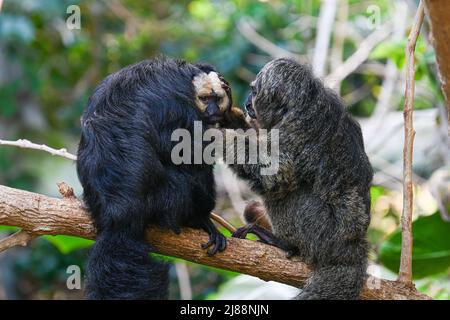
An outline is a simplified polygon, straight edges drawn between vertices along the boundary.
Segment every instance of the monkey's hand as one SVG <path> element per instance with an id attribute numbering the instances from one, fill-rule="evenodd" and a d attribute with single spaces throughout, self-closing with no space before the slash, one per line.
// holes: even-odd
<path id="1" fill-rule="evenodd" d="M 222 122 L 220 124 L 221 128 L 238 129 L 243 129 L 245 130 L 251 128 L 251 126 L 248 122 L 244 113 L 240 108 L 234 107 L 232 107 L 224 113 Z"/>
<path id="2" fill-rule="evenodd" d="M 210 256 L 214 255 L 215 253 L 224 251 L 226 247 L 227 243 L 226 237 L 218 231 L 218 230 L 215 226 L 211 221 L 212 220 L 207 219 L 204 224 L 203 228 L 209 235 L 209 241 L 206 243 L 201 245 L 203 249 L 207 249 L 212 246 L 213 247 L 206 252 Z"/>

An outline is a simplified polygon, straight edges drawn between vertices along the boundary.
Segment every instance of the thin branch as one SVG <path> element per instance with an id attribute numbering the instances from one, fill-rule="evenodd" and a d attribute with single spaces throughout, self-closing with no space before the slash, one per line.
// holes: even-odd
<path id="1" fill-rule="evenodd" d="M 228 238 L 227 249 L 211 257 L 199 245 L 208 241 L 208 236 L 204 231 L 195 229 L 185 229 L 178 235 L 168 230 L 163 230 L 152 226 L 148 228 L 147 239 L 158 253 L 179 258 L 201 264 L 255 276 L 267 281 L 276 281 L 298 287 L 302 287 L 310 276 L 311 272 L 307 265 L 295 258 L 289 260 L 282 250 L 259 242 L 242 239 Z M 63 234 L 91 239 L 95 239 L 95 230 L 88 214 L 83 208 L 82 203 L 76 199 L 57 199 L 38 194 L 7 187 L 0 185 L 0 224 L 20 227 L 27 232 L 37 235 L 47 234 L 52 235 Z M 384 280 L 374 277 L 369 277 L 361 296 L 362 299 L 430 299 L 429 297 L 397 282 Z"/>
<path id="2" fill-rule="evenodd" d="M 251 43 L 274 58 L 286 57 L 290 57 L 298 61 L 302 61 L 303 60 L 301 56 L 291 52 L 276 45 L 259 34 L 254 30 L 250 23 L 244 20 L 240 20 L 237 24 L 237 28 L 242 35 Z"/>
<path id="3" fill-rule="evenodd" d="M 236 228 L 223 218 L 219 215 L 217 213 L 211 212 L 211 216 L 210 214 L 211 219 L 215 221 L 221 225 L 231 233 L 235 232 L 236 230 Z"/>
<path id="4" fill-rule="evenodd" d="M 59 149 L 54 149 L 43 144 L 37 144 L 33 143 L 28 140 L 24 139 L 20 139 L 16 141 L 1 140 L 0 138 L 0 145 L 16 146 L 21 148 L 30 149 L 41 150 L 49 153 L 53 155 L 57 155 L 71 160 L 76 160 L 77 158 L 76 156 L 68 152 L 65 148 Z"/>
<path id="5" fill-rule="evenodd" d="M 7 237 L 0 240 L 0 252 L 13 247 L 16 246 L 26 246 L 30 241 L 36 237 L 37 236 L 23 230 L 20 230 L 15 233 Z"/>
<path id="6" fill-rule="evenodd" d="M 317 76 L 322 77 L 325 72 L 326 61 L 328 54 L 329 45 L 331 36 L 336 13 L 338 0 L 324 0 L 321 5 L 316 31 L 317 32 L 312 66 L 314 71 Z"/>
<path id="7" fill-rule="evenodd" d="M 325 81 L 330 87 L 334 88 L 338 83 L 346 78 L 350 74 L 358 68 L 369 56 L 373 48 L 389 36 L 392 31 L 392 27 L 391 23 L 387 23 L 373 32 L 363 41 L 359 45 L 357 50 L 341 65 L 335 69 L 332 73 L 325 77 Z"/>
<path id="8" fill-rule="evenodd" d="M 21 139 L 14 141 L 0 140 L 0 145 L 4 145 L 15 146 L 23 148 L 33 149 L 45 151 L 53 155 L 57 155 L 71 160 L 77 160 L 76 156 L 67 152 L 65 148 L 57 150 L 49 147 L 45 145 L 39 145 L 31 142 L 25 139 Z M 73 189 L 63 182 L 58 183 L 59 191 L 62 196 L 66 198 L 71 198 L 76 199 Z M 236 230 L 231 224 L 217 214 L 215 213 L 211 213 L 211 218 L 224 227 L 232 233 Z"/>
<path id="9" fill-rule="evenodd" d="M 413 286 L 412 281 L 412 245 L 413 241 L 412 230 L 413 200 L 412 161 L 413 143 L 415 132 L 413 126 L 413 109 L 415 84 L 414 80 L 415 74 L 415 68 L 414 53 L 417 40 L 424 17 L 424 8 L 421 0 L 414 19 L 414 23 L 410 33 L 405 51 L 406 57 L 406 75 L 405 104 L 404 108 L 405 136 L 403 155 L 404 159 L 403 164 L 404 177 L 403 186 L 403 209 L 401 221 L 402 227 L 402 246 L 399 276 L 398 280 L 406 285 Z"/>
<path id="10" fill-rule="evenodd" d="M 375 108 L 367 124 L 368 132 L 369 137 L 376 137 L 383 131 L 382 127 L 385 120 L 385 116 L 391 111 L 395 104 L 391 102 L 395 90 L 398 85 L 397 82 L 399 71 L 397 67 L 393 61 L 388 60 L 384 67 L 383 76 L 384 78 Z M 404 36 L 408 12 L 406 2 L 400 1 L 394 4 L 395 11 L 393 25 L 394 30 L 392 36 L 392 41 L 400 41 Z"/>
<path id="11" fill-rule="evenodd" d="M 343 59 L 344 47 L 346 36 L 348 13 L 348 7 L 349 5 L 347 0 L 339 0 L 338 6 L 337 19 L 335 26 L 335 31 L 333 37 L 333 45 L 331 49 L 331 56 L 330 61 L 331 69 L 335 70 L 334 69 L 343 63 Z M 335 86 L 337 92 L 340 92 L 340 81 Z"/>

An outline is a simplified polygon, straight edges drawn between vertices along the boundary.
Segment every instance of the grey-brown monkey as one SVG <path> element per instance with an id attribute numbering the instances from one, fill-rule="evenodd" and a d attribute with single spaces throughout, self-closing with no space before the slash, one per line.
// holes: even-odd
<path id="1" fill-rule="evenodd" d="M 357 299 L 365 282 L 368 250 L 366 235 L 370 219 L 370 184 L 374 173 L 365 152 L 360 127 L 348 114 L 339 96 L 333 91 L 325 87 L 320 80 L 314 77 L 309 67 L 289 59 L 275 59 L 264 66 L 251 85 L 252 93 L 247 106 L 248 114 L 255 118 L 261 129 L 279 129 L 279 167 L 277 173 L 272 175 L 262 175 L 260 170 L 268 164 L 229 164 L 238 176 L 248 181 L 253 190 L 261 195 L 276 239 L 275 244 L 300 257 L 313 268 L 313 275 L 296 299 Z M 246 226 L 234 235 L 245 237 L 246 233 L 255 231 Z M 248 147 L 238 147 L 237 153 L 248 152 Z M 227 136 L 240 134 L 227 131 Z M 234 145 L 228 138 L 227 147 Z"/>

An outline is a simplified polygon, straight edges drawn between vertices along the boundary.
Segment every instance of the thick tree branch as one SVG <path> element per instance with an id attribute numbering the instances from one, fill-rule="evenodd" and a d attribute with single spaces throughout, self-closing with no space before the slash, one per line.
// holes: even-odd
<path id="1" fill-rule="evenodd" d="M 210 258 L 200 246 L 208 240 L 207 234 L 201 230 L 185 229 L 179 236 L 170 231 L 150 227 L 148 231 L 148 239 L 158 253 L 180 258 L 197 263 L 256 276 L 267 281 L 272 280 L 299 287 L 303 286 L 310 275 L 310 270 L 305 264 L 295 259 L 289 260 L 285 258 L 285 253 L 277 248 L 254 241 L 231 238 L 228 239 L 228 246 L 225 251 Z M 74 197 L 66 197 L 62 199 L 53 198 L 38 194 L 2 186 L 0 186 L 0 224 L 21 227 L 24 231 L 33 236 L 37 236 L 45 234 L 54 235 L 62 234 L 76 236 L 91 239 L 95 238 L 95 231 L 88 214 L 83 208 L 82 203 Z M 396 282 L 369 277 L 367 284 L 360 298 L 367 299 L 430 299 L 426 295 L 419 293 L 414 289 Z"/>
<path id="2" fill-rule="evenodd" d="M 415 75 L 415 70 L 414 53 L 417 40 L 424 17 L 424 10 L 422 0 L 415 15 L 414 23 L 409 36 L 407 46 L 405 50 L 406 58 L 406 82 L 405 95 L 404 118 L 405 126 L 404 124 L 405 137 L 403 153 L 403 173 L 404 177 L 403 182 L 403 209 L 401 221 L 402 227 L 402 247 L 399 276 L 398 280 L 406 285 L 412 286 L 412 248 L 413 244 L 412 227 L 413 203 L 412 158 L 414 136 L 415 132 L 413 126 L 413 108 L 415 85 L 414 79 Z"/>

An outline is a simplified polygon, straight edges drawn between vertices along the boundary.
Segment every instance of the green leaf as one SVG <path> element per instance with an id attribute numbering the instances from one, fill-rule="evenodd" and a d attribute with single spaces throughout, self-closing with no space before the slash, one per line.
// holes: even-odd
<path id="1" fill-rule="evenodd" d="M 450 223 L 444 222 L 438 212 L 433 215 L 419 218 L 413 222 L 413 277 L 416 279 L 432 275 L 447 272 L 450 266 Z M 389 269 L 395 272 L 399 270 L 401 247 L 401 231 L 397 230 L 380 246 L 380 262 Z"/>
<path id="2" fill-rule="evenodd" d="M 86 248 L 92 245 L 94 241 L 82 238 L 62 235 L 52 236 L 47 235 L 43 237 L 54 245 L 62 254 L 67 254 L 75 250 Z"/>
<path id="3" fill-rule="evenodd" d="M 371 202 L 374 203 L 376 203 L 380 197 L 386 193 L 385 189 L 383 187 L 379 186 L 372 186 L 370 189 Z"/>
<path id="4" fill-rule="evenodd" d="M 14 226 L 10 226 L 0 225 L 0 231 L 18 231 L 20 228 Z"/>
<path id="5" fill-rule="evenodd" d="M 372 59 L 389 59 L 393 61 L 399 69 L 402 68 L 405 62 L 405 55 L 404 55 L 406 43 L 408 41 L 404 40 L 395 42 L 383 42 L 380 44 L 371 52 L 370 57 Z"/>

